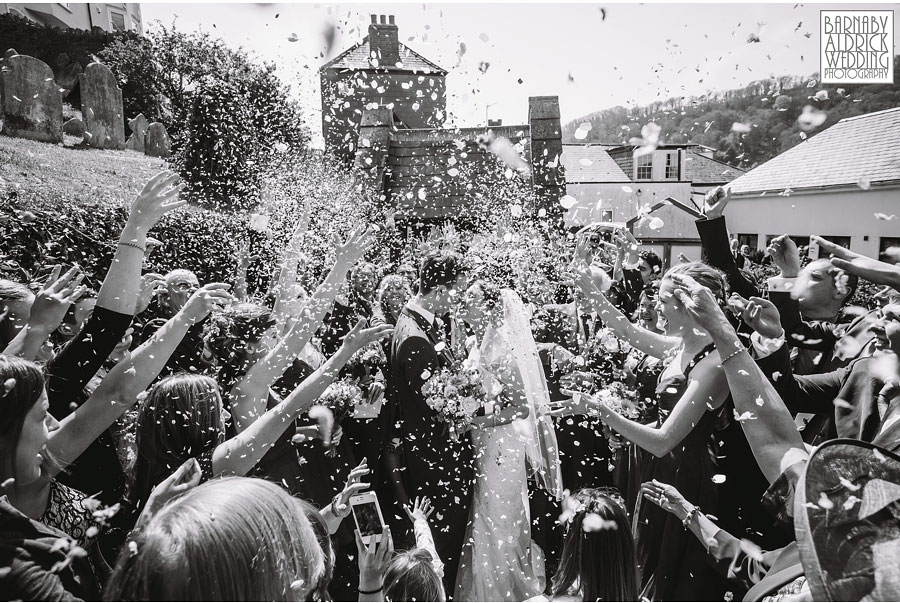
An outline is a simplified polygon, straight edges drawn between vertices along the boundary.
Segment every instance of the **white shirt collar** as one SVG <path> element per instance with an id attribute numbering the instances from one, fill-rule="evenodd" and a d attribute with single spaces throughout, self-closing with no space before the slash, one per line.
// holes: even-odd
<path id="1" fill-rule="evenodd" d="M 435 319 L 435 315 L 433 313 L 426 310 L 419 305 L 414 302 L 413 300 L 408 301 L 406 306 L 409 310 L 418 314 L 427 320 L 428 324 L 434 324 Z"/>

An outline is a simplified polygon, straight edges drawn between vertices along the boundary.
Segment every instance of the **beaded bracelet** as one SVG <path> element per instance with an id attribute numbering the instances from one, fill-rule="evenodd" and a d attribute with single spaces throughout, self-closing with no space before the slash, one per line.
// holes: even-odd
<path id="1" fill-rule="evenodd" d="M 723 366 L 729 360 L 741 353 L 746 351 L 743 346 L 739 346 L 736 350 L 720 361 L 720 365 Z"/>
<path id="2" fill-rule="evenodd" d="M 139 250 L 143 253 L 146 253 L 146 247 L 133 242 L 127 241 L 121 241 L 117 244 L 124 246 L 127 246 L 135 248 Z"/>

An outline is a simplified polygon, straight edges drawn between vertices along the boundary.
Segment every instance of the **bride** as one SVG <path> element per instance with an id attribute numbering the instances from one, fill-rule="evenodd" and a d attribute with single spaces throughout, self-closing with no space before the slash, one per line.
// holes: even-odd
<path id="1" fill-rule="evenodd" d="M 480 369 L 488 399 L 484 416 L 476 417 L 470 427 L 475 454 L 475 479 L 470 517 L 454 597 L 458 601 L 522 601 L 542 593 L 545 586 L 543 551 L 532 541 L 528 493 L 528 476 L 558 499 L 562 497 L 556 437 L 548 414 L 549 397 L 543 371 L 530 330 L 530 322 L 526 308 L 516 293 L 482 281 L 476 281 L 466 292 L 458 317 L 470 325 L 480 345 L 473 346 L 467 361 Z"/>

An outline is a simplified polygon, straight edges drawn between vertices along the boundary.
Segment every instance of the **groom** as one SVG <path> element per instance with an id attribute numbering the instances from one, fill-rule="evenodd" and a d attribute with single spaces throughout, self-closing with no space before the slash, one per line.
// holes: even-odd
<path id="1" fill-rule="evenodd" d="M 451 441 L 444 424 L 427 404 L 420 388 L 430 375 L 454 361 L 449 343 L 444 341 L 444 330 L 437 317 L 448 312 L 454 299 L 462 295 L 465 285 L 462 262 L 458 254 L 450 252 L 434 252 L 425 257 L 420 270 L 419 293 L 407 303 L 396 323 L 391 345 L 391 363 L 393 396 L 399 412 L 399 445 L 405 466 L 398 484 L 400 502 L 411 501 L 416 497 L 428 496 L 436 509 L 430 519 L 437 552 L 444 565 L 444 581 L 447 594 L 452 597 L 469 514 L 473 468 L 471 441 L 467 433 L 457 442 Z"/>

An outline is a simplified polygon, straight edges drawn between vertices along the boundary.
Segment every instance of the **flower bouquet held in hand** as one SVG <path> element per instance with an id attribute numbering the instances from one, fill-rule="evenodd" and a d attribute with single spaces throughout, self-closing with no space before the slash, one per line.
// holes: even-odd
<path id="1" fill-rule="evenodd" d="M 357 405 L 363 401 L 364 397 L 362 391 L 353 378 L 345 378 L 334 382 L 329 385 L 319 398 L 317 404 L 327 408 L 332 412 L 334 425 L 339 425 L 343 418 L 353 411 Z M 333 458 L 337 455 L 335 442 L 328 445 L 328 455 Z"/>
<path id="2" fill-rule="evenodd" d="M 345 366 L 347 371 L 355 376 L 360 376 L 367 371 L 374 372 L 387 364 L 387 359 L 383 348 L 380 341 L 374 341 L 359 349 L 348 361 Z"/>
<path id="3" fill-rule="evenodd" d="M 422 389 L 427 405 L 433 409 L 447 426 L 450 438 L 457 442 L 487 400 L 481 374 L 477 368 L 464 362 L 450 367 L 446 367 L 433 374 L 428 375 Z"/>

